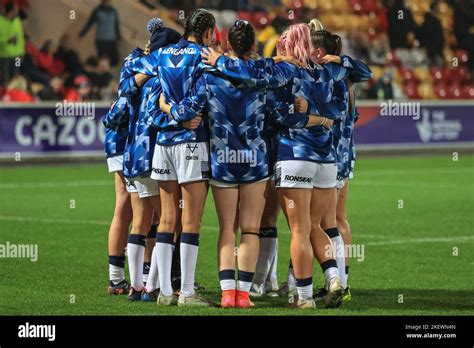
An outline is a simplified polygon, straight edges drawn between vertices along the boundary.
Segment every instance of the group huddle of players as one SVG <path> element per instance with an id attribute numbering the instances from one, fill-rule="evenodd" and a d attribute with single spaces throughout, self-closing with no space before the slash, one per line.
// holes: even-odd
<path id="1" fill-rule="evenodd" d="M 261 58 L 255 55 L 255 30 L 248 21 L 237 20 L 229 31 L 225 55 L 213 39 L 216 22 L 212 14 L 199 8 L 186 19 L 184 35 L 164 26 L 161 20 L 152 18 L 147 27 L 151 35 L 145 51 L 137 48 L 127 56 L 122 67 L 119 80 L 119 95 L 104 118 L 107 160 L 110 172 L 115 172 L 116 202 L 114 216 L 109 232 L 109 294 L 127 294 L 130 300 L 155 301 L 160 306 L 209 306 L 209 302 L 197 293 L 201 287 L 195 281 L 201 223 L 209 187 L 211 187 L 219 224 L 217 252 L 218 273 L 222 292 L 220 307 L 248 308 L 254 306 L 251 296 L 289 296 L 289 307 L 302 309 L 320 306 L 336 307 L 351 297 L 348 284 L 349 257 L 346 247 L 352 243 L 345 208 L 348 192 L 348 179 L 352 177 L 355 158 L 353 130 L 358 116 L 352 84 L 370 80 L 371 70 L 363 63 L 343 55 L 341 38 L 323 29 L 319 20 L 291 25 L 282 34 L 277 45 L 277 57 Z M 287 283 L 279 287 L 276 275 L 278 248 L 277 220 L 282 209 L 291 232 L 290 257 Z M 325 277 L 325 286 L 313 295 L 313 259 L 319 262 Z M 125 278 L 125 249 L 127 254 L 130 283 Z"/>

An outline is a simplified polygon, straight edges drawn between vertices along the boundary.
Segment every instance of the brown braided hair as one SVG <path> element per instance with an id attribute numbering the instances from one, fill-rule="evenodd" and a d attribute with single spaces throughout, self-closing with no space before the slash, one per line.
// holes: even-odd
<path id="1" fill-rule="evenodd" d="M 194 36 L 198 44 L 204 45 L 203 38 L 206 30 L 210 29 L 214 29 L 216 25 L 216 21 L 213 15 L 208 11 L 204 9 L 196 9 L 190 16 L 186 18 L 184 34 L 184 38 L 188 39 L 190 36 Z"/>
<path id="2" fill-rule="evenodd" d="M 250 53 L 255 43 L 255 30 L 253 26 L 247 21 L 241 20 L 237 20 L 229 32 L 228 37 L 229 42 L 232 47 L 232 49 L 239 58 L 243 58 Z"/>

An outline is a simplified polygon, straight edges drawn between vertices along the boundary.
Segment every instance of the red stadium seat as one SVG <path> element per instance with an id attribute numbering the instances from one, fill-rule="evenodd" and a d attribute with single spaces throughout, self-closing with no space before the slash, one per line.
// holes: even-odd
<path id="1" fill-rule="evenodd" d="M 446 71 L 444 68 L 436 67 L 432 67 L 430 70 L 433 77 L 435 81 L 446 81 L 447 79 Z"/>
<path id="2" fill-rule="evenodd" d="M 291 3 L 291 7 L 289 8 L 294 9 L 298 9 L 303 7 L 303 0 L 292 0 Z"/>
<path id="3" fill-rule="evenodd" d="M 401 68 L 399 69 L 401 76 L 402 76 L 405 83 L 407 83 L 413 81 L 419 82 L 418 78 L 416 77 L 414 73 L 411 69 Z"/>
<path id="4" fill-rule="evenodd" d="M 462 88 L 461 84 L 457 83 L 454 83 L 453 85 L 452 83 L 448 90 L 448 97 L 454 99 L 458 99 L 462 98 Z"/>
<path id="5" fill-rule="evenodd" d="M 256 28 L 261 28 L 266 26 L 270 23 L 269 14 L 265 12 L 258 12 L 254 14 L 253 19 L 253 23 Z"/>
<path id="6" fill-rule="evenodd" d="M 403 86 L 403 93 L 410 99 L 419 99 L 420 97 L 418 93 L 418 85 L 419 84 L 411 82 L 413 83 L 408 83 Z"/>
<path id="7" fill-rule="evenodd" d="M 461 98 L 464 99 L 473 99 L 474 97 L 474 85 L 467 85 L 463 87 L 462 86 L 461 93 Z"/>
<path id="8" fill-rule="evenodd" d="M 372 12 L 376 13 L 378 10 L 378 5 L 377 1 L 379 0 L 363 0 L 361 4 L 362 4 L 361 12 L 365 14 L 368 14 Z"/>
<path id="9" fill-rule="evenodd" d="M 350 2 L 352 7 L 356 13 L 360 13 L 362 11 L 363 3 L 362 5 L 363 0 L 351 0 Z"/>
<path id="10" fill-rule="evenodd" d="M 450 69 L 449 72 L 449 77 L 450 81 L 461 84 L 466 84 L 469 82 L 470 78 L 470 74 L 468 69 L 464 67 L 459 67 L 461 68 L 454 69 Z"/>
<path id="11" fill-rule="evenodd" d="M 444 82 L 439 82 L 435 85 L 434 90 L 434 92 L 437 97 L 441 99 L 445 99 L 449 98 L 449 92 L 447 84 Z"/>
<path id="12" fill-rule="evenodd" d="M 396 55 L 394 50 L 389 50 L 391 51 L 387 52 L 387 56 L 386 57 L 389 64 L 392 65 L 399 67 L 401 66 L 401 62 L 399 58 Z"/>
<path id="13" fill-rule="evenodd" d="M 252 23 L 253 25 L 253 14 L 252 12 L 242 11 L 240 12 L 238 12 L 238 18 L 242 20 L 246 20 Z"/>
<path id="14" fill-rule="evenodd" d="M 463 64 L 467 63 L 468 59 L 468 55 L 467 51 L 460 49 L 459 49 L 455 51 L 455 57 L 458 58 L 458 62 L 459 64 Z"/>

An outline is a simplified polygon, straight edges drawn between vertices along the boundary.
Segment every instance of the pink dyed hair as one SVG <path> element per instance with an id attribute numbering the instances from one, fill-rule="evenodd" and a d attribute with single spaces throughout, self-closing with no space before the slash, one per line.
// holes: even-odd
<path id="1" fill-rule="evenodd" d="M 282 34 L 277 44 L 277 47 L 280 53 L 287 56 L 291 56 L 299 60 L 306 68 L 308 62 L 310 59 L 311 50 L 310 33 L 310 29 L 308 25 L 304 23 L 300 23 L 289 26 L 287 30 Z"/>

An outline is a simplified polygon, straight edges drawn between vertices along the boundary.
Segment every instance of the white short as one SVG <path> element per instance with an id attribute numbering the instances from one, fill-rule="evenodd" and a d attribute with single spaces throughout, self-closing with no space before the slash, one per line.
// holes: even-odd
<path id="1" fill-rule="evenodd" d="M 243 184 L 250 184 L 260 182 L 267 181 L 271 178 L 267 177 L 258 181 L 249 183 L 228 183 L 219 181 L 212 179 L 210 179 L 209 184 L 212 186 L 214 186 L 222 188 L 234 188 L 239 186 Z"/>
<path id="2" fill-rule="evenodd" d="M 132 193 L 136 193 L 138 192 L 136 186 L 135 182 L 133 180 L 126 178 L 125 179 L 127 192 Z"/>
<path id="3" fill-rule="evenodd" d="M 336 188 L 338 189 L 342 189 L 346 184 L 349 179 L 350 178 L 338 178 L 336 181 Z"/>
<path id="4" fill-rule="evenodd" d="M 144 198 L 159 195 L 159 184 L 157 180 L 154 180 L 149 177 L 137 177 L 133 179 L 133 180 L 135 184 L 138 194 L 140 198 Z"/>
<path id="5" fill-rule="evenodd" d="M 132 193 L 138 193 L 139 198 L 145 198 L 159 195 L 159 186 L 158 181 L 154 180 L 149 177 L 136 177 L 132 179 L 126 179 L 127 192 Z"/>
<path id="6" fill-rule="evenodd" d="M 107 158 L 108 171 L 111 172 L 115 172 L 122 171 L 123 169 L 123 155 L 120 155 L 116 156 Z"/>
<path id="7" fill-rule="evenodd" d="M 209 179 L 210 166 L 209 163 L 209 152 L 207 142 L 200 142 L 198 143 L 185 143 L 169 146 L 156 145 L 153 158 L 153 171 L 150 177 L 155 180 L 162 181 L 177 180 L 180 184 L 182 183 L 205 180 Z"/>
<path id="8" fill-rule="evenodd" d="M 310 189 L 315 188 L 333 188 L 336 186 L 337 166 L 335 163 L 318 163 L 307 161 L 290 160 L 286 161 L 280 161 L 276 163 L 275 170 L 275 175 L 276 187 L 293 188 L 306 188 Z"/>

